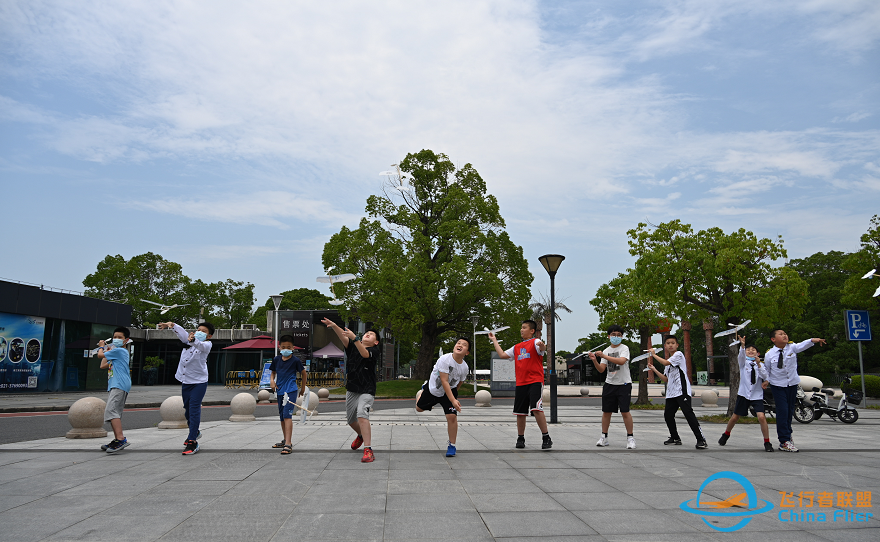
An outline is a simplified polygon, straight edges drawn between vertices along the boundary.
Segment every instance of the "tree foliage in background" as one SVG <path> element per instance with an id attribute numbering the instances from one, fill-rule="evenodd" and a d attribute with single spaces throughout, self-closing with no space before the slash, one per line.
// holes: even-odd
<path id="1" fill-rule="evenodd" d="M 255 299 L 253 294 L 254 284 L 230 280 L 213 283 L 206 283 L 200 280 L 193 281 L 183 273 L 181 265 L 165 259 L 159 255 L 148 252 L 126 260 L 120 255 L 105 257 L 97 266 L 96 272 L 88 275 L 83 281 L 86 296 L 132 305 L 131 326 L 137 328 L 154 327 L 159 321 L 172 320 L 191 329 L 200 321 L 210 321 L 218 328 L 237 327 L 248 320 Z M 144 299 L 167 305 L 184 304 L 188 306 L 173 309 L 161 316 L 159 307 L 143 302 Z"/>
<path id="2" fill-rule="evenodd" d="M 689 225 L 676 220 L 655 226 L 640 223 L 635 229 L 628 231 L 630 253 L 638 258 L 632 275 L 637 290 L 647 298 L 655 300 L 663 307 L 670 307 L 674 314 L 691 321 L 717 316 L 724 328 L 751 318 L 755 327 L 766 327 L 801 315 L 808 301 L 806 282 L 791 267 L 771 267 L 770 262 L 787 257 L 782 240 L 758 239 L 753 233 L 742 228 L 729 234 L 718 228 L 696 231 Z M 727 415 L 732 413 L 739 383 L 739 369 L 734 351 L 730 348 L 728 357 L 730 398 Z"/>
<path id="3" fill-rule="evenodd" d="M 280 293 L 283 297 L 278 310 L 315 310 L 336 309 L 330 303 L 331 298 L 315 289 L 305 288 L 299 288 L 286 291 Z M 257 307 L 253 314 L 250 318 L 249 322 L 262 329 L 267 327 L 267 312 L 274 310 L 274 303 L 271 298 L 267 298 L 266 302 L 261 306 Z"/>
<path id="4" fill-rule="evenodd" d="M 403 179 L 387 185 L 384 194 L 369 196 L 366 208 L 367 216 L 354 231 L 344 226 L 324 247 L 323 260 L 325 267 L 335 266 L 335 273 L 356 273 L 358 280 L 334 285 L 337 296 L 361 319 L 394 329 L 397 333 L 420 344 L 414 376 L 425 379 L 436 360 L 436 347 L 441 338 L 456 334 L 471 336 L 473 330 L 470 315 L 477 314 L 480 326 L 515 325 L 528 313 L 529 288 L 533 279 L 521 248 L 510 240 L 495 197 L 486 193 L 486 183 L 469 163 L 458 170 L 446 155 L 423 150 L 409 155 L 399 164 Z"/>
<path id="5" fill-rule="evenodd" d="M 631 358 L 639 355 L 648 348 L 651 337 L 665 311 L 658 296 L 647 296 L 643 284 L 648 280 L 640 280 L 635 270 L 628 269 L 626 274 L 620 274 L 609 282 L 599 287 L 594 298 L 590 301 L 600 317 L 600 329 L 606 329 L 614 323 L 623 327 L 626 335 L 638 334 L 641 343 L 636 347 L 630 347 Z M 647 381 L 647 374 L 644 370 L 647 366 L 647 358 L 638 363 L 638 389 L 637 404 L 649 404 Z M 607 341 L 607 333 L 602 335 L 605 340 L 598 343 Z"/>

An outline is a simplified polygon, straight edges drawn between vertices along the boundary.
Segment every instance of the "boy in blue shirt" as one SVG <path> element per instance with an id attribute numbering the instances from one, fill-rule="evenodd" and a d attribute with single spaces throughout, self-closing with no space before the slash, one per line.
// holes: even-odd
<path id="1" fill-rule="evenodd" d="M 101 361 L 100 369 L 108 369 L 108 390 L 109 394 L 105 409 L 104 420 L 110 423 L 114 433 L 114 439 L 108 444 L 101 447 L 108 453 L 115 453 L 130 445 L 123 433 L 121 418 L 127 396 L 131 388 L 131 381 L 129 367 L 129 353 L 125 346 L 130 340 L 130 333 L 127 327 L 119 327 L 114 330 L 111 344 L 107 344 L 103 340 L 99 342 L 98 356 Z"/>
<path id="2" fill-rule="evenodd" d="M 274 358 L 270 366 L 271 375 L 270 380 L 270 386 L 276 393 L 278 397 L 277 401 L 283 436 L 283 441 L 273 445 L 273 448 L 282 448 L 281 455 L 288 455 L 292 453 L 292 417 L 295 407 L 296 395 L 302 395 L 307 383 L 307 372 L 301 360 L 293 355 L 293 337 L 289 335 L 283 335 L 279 341 L 280 354 Z M 298 372 L 302 377 L 303 388 L 298 390 L 296 379 Z M 286 396 L 288 400 L 286 406 L 284 400 Z"/>

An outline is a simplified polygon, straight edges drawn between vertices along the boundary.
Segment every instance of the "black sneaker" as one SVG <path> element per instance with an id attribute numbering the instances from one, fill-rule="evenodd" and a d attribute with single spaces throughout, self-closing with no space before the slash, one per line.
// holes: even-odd
<path id="1" fill-rule="evenodd" d="M 524 436 L 518 436 L 515 447 L 519 449 L 525 448 L 525 440 Z"/>
<path id="2" fill-rule="evenodd" d="M 552 447 L 552 441 L 550 437 L 549 436 L 544 436 L 542 440 L 542 444 L 541 448 L 544 450 L 553 448 Z"/>
<path id="3" fill-rule="evenodd" d="M 194 440 L 187 441 L 186 449 L 181 453 L 184 455 L 193 455 L 199 451 L 199 447 L 198 442 Z"/>
<path id="4" fill-rule="evenodd" d="M 101 450 L 106 452 L 109 448 L 115 445 L 118 441 L 114 438 L 111 442 L 107 444 L 101 445 Z"/>
<path id="5" fill-rule="evenodd" d="M 127 441 L 127 438 L 123 438 L 122 440 L 115 440 L 107 448 L 106 452 L 111 454 L 120 451 L 125 448 L 131 444 Z"/>
<path id="6" fill-rule="evenodd" d="M 769 442 L 764 442 L 764 448 L 765 452 L 773 452 L 775 451 L 772 444 Z"/>
<path id="7" fill-rule="evenodd" d="M 670 436 L 663 444 L 666 445 L 682 445 L 682 441 L 678 438 L 674 438 Z"/>
<path id="8" fill-rule="evenodd" d="M 705 440 L 702 440 L 698 441 L 695 447 L 697 448 L 695 449 L 707 449 L 708 447 L 708 445 L 706 441 Z"/>
<path id="9" fill-rule="evenodd" d="M 724 446 L 727 442 L 730 436 L 729 434 L 724 433 L 719 439 L 718 444 L 722 446 Z"/>

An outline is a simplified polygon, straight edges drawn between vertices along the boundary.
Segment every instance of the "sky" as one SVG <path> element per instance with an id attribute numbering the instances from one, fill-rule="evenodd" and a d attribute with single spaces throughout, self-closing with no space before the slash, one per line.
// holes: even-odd
<path id="1" fill-rule="evenodd" d="M 548 252 L 566 255 L 556 279 L 556 294 L 572 311 L 557 326 L 558 349 L 573 350 L 579 338 L 597 330 L 598 317 L 589 303 L 598 287 L 633 265 L 625 234 L 640 222 L 679 219 L 697 228 L 748 229 L 760 237 L 782 236 L 790 259 L 831 250 L 854 251 L 880 205 L 880 5 L 876 0 L 552 2 L 519 1 L 279 2 L 65 2 L 10 0 L 0 3 L 0 226 L 6 242 L 0 277 L 80 291 L 83 280 L 108 253 L 130 257 L 150 251 L 181 264 L 187 276 L 213 282 L 230 278 L 254 283 L 259 305 L 271 294 L 299 287 L 318 288 L 323 244 L 344 225 L 354 228 L 365 213 L 365 198 L 382 190 L 380 172 L 421 148 L 447 154 L 457 165 L 473 164 L 497 198 L 512 240 L 523 247 L 534 277 L 533 294 L 549 294 L 549 278 L 537 259 Z"/>

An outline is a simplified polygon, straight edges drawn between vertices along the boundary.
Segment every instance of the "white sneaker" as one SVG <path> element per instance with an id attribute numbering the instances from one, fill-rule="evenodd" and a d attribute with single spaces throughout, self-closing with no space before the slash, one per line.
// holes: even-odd
<path id="1" fill-rule="evenodd" d="M 607 447 L 609 444 L 607 439 L 604 435 L 602 436 L 601 436 L 596 445 L 596 446 L 603 447 Z"/>
<path id="2" fill-rule="evenodd" d="M 779 446 L 779 450 L 781 451 L 792 452 L 798 452 L 798 450 L 793 444 L 791 441 L 787 441 Z"/>
<path id="3" fill-rule="evenodd" d="M 628 437 L 627 438 L 627 442 L 626 449 L 636 449 L 636 445 L 634 437 L 630 436 Z"/>

